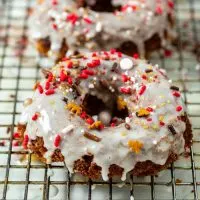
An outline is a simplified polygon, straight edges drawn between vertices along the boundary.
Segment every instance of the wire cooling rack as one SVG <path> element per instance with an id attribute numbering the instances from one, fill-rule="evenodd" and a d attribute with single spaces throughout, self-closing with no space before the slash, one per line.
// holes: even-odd
<path id="1" fill-rule="evenodd" d="M 200 91 L 200 45 L 199 41 L 200 17 L 200 4 L 199 0 L 181 0 L 175 2 L 176 16 L 176 23 L 178 38 L 177 47 L 172 49 L 173 55 L 169 58 L 164 57 L 162 51 L 154 54 L 151 59 L 152 63 L 157 63 L 168 71 L 169 77 L 182 89 L 183 95 L 194 130 L 194 141 L 193 146 L 188 153 L 182 157 L 167 170 L 161 172 L 158 176 L 139 178 L 131 176 L 127 177 L 127 181 L 123 183 L 116 179 L 111 179 L 107 182 L 90 180 L 70 175 L 63 164 L 45 165 L 38 162 L 33 155 L 23 150 L 12 136 L 16 129 L 16 125 L 22 108 L 22 104 L 24 99 L 32 94 L 32 86 L 36 80 L 40 78 L 40 71 L 35 59 L 36 53 L 27 39 L 27 20 L 31 11 L 32 3 L 36 0 L 0 0 L 0 199 L 13 200 L 29 199 L 38 200 L 42 199 L 47 200 L 129 200 L 172 200 L 197 200 L 200 195 Z"/>

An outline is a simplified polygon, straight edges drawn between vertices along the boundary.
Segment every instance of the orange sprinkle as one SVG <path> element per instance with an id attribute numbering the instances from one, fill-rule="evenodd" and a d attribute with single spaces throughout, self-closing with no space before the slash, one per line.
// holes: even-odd
<path id="1" fill-rule="evenodd" d="M 143 146 L 143 143 L 139 142 L 141 141 L 135 140 L 129 140 L 128 143 L 129 148 L 134 152 L 137 154 L 140 153 L 141 150 Z"/>

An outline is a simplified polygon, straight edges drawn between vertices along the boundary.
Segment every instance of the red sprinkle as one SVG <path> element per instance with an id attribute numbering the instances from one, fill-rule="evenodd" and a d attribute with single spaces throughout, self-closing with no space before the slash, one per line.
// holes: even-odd
<path id="1" fill-rule="evenodd" d="M 84 17 L 83 20 L 88 24 L 92 24 L 92 20 L 87 17 Z"/>
<path id="2" fill-rule="evenodd" d="M 133 57 L 134 59 L 138 59 L 139 58 L 139 54 L 135 53 L 137 54 L 134 54 Z"/>
<path id="3" fill-rule="evenodd" d="M 162 121 L 160 121 L 160 126 L 164 126 L 166 124 Z"/>
<path id="4" fill-rule="evenodd" d="M 60 60 L 64 61 L 68 61 L 70 59 L 67 57 L 65 57 Z"/>
<path id="5" fill-rule="evenodd" d="M 180 97 L 181 96 L 179 92 L 175 91 L 173 92 L 173 96 L 178 97 Z"/>
<path id="6" fill-rule="evenodd" d="M 69 75 L 67 80 L 68 84 L 72 85 L 73 81 L 71 77 Z"/>
<path id="7" fill-rule="evenodd" d="M 72 13 L 68 15 L 66 19 L 68 21 L 69 21 L 74 25 L 78 19 L 78 16 L 74 13 Z"/>
<path id="8" fill-rule="evenodd" d="M 147 80 L 147 77 L 144 73 L 142 76 L 142 79 Z"/>
<path id="9" fill-rule="evenodd" d="M 124 93 L 125 94 L 131 94 L 131 89 L 130 88 L 126 88 L 122 87 L 121 89 L 120 87 L 120 92 Z"/>
<path id="10" fill-rule="evenodd" d="M 122 57 L 122 53 L 121 52 L 117 52 L 118 57 L 121 58 Z"/>
<path id="11" fill-rule="evenodd" d="M 148 123 L 149 122 L 152 121 L 152 118 L 147 118 Z"/>
<path id="12" fill-rule="evenodd" d="M 92 57 L 96 57 L 97 55 L 96 51 L 95 53 L 94 51 L 92 54 Z"/>
<path id="13" fill-rule="evenodd" d="M 172 55 L 172 51 L 167 49 L 165 49 L 164 52 L 165 57 L 171 57 Z"/>
<path id="14" fill-rule="evenodd" d="M 52 0 L 52 5 L 58 5 L 58 1 L 56 0 Z"/>
<path id="15" fill-rule="evenodd" d="M 82 112 L 80 116 L 82 119 L 86 119 L 87 115 L 87 113 L 86 112 Z"/>
<path id="16" fill-rule="evenodd" d="M 44 93 L 43 92 L 43 89 L 41 85 L 39 83 L 37 87 L 37 88 L 40 94 Z"/>
<path id="17" fill-rule="evenodd" d="M 54 23 L 53 22 L 52 26 L 54 30 L 58 30 L 58 28 L 56 24 Z"/>
<path id="18" fill-rule="evenodd" d="M 16 147 L 20 145 L 19 141 L 13 141 L 13 146 Z"/>
<path id="19" fill-rule="evenodd" d="M 153 112 L 154 111 L 153 108 L 149 107 L 148 107 L 145 109 L 149 112 Z"/>
<path id="20" fill-rule="evenodd" d="M 50 87 L 50 82 L 48 81 L 46 81 L 45 88 L 47 91 Z"/>
<path id="21" fill-rule="evenodd" d="M 146 90 L 146 86 L 144 84 L 140 89 L 139 91 L 139 95 L 142 95 L 145 91 Z"/>
<path id="22" fill-rule="evenodd" d="M 23 145 L 24 149 L 27 149 L 27 146 L 29 139 L 28 135 L 25 135 L 24 138 L 22 145 Z"/>
<path id="23" fill-rule="evenodd" d="M 110 125 L 111 127 L 115 127 L 117 125 L 115 123 L 111 123 Z"/>
<path id="24" fill-rule="evenodd" d="M 174 7 L 174 2 L 170 0 L 168 0 L 168 6 L 173 9 Z"/>
<path id="25" fill-rule="evenodd" d="M 66 81 L 67 81 L 68 77 L 63 69 L 62 71 L 61 69 L 60 76 L 60 81 L 63 81 L 61 82 Z"/>
<path id="26" fill-rule="evenodd" d="M 53 78 L 53 74 L 50 72 L 48 76 L 48 80 L 46 81 L 52 82 Z"/>
<path id="27" fill-rule="evenodd" d="M 84 73 L 81 73 L 79 76 L 80 79 L 87 79 L 88 77 L 88 75 Z"/>
<path id="28" fill-rule="evenodd" d="M 163 12 L 162 8 L 159 6 L 157 6 L 155 12 L 157 13 L 155 14 L 161 15 Z"/>
<path id="29" fill-rule="evenodd" d="M 54 89 L 50 89 L 45 92 L 45 93 L 47 96 L 51 95 L 55 93 L 55 90 Z"/>
<path id="30" fill-rule="evenodd" d="M 70 61 L 68 62 L 67 63 L 67 68 L 69 68 L 69 69 L 73 67 L 73 63 Z"/>
<path id="31" fill-rule="evenodd" d="M 94 121 L 92 118 L 88 118 L 87 120 L 86 118 L 86 124 L 87 122 L 90 126 L 91 125 L 95 122 Z"/>
<path id="32" fill-rule="evenodd" d="M 128 76 L 124 74 L 123 73 L 121 77 L 123 82 L 126 82 L 130 80 L 130 76 L 129 78 Z"/>
<path id="33" fill-rule="evenodd" d="M 85 74 L 90 75 L 94 75 L 95 74 L 93 70 L 82 70 L 82 73 Z"/>
<path id="34" fill-rule="evenodd" d="M 57 134 L 54 140 L 54 145 L 55 147 L 59 147 L 61 140 L 61 136 Z"/>
<path id="35" fill-rule="evenodd" d="M 183 111 L 181 110 L 183 109 L 182 106 L 177 106 L 176 109 L 177 112 Z"/>
<path id="36" fill-rule="evenodd" d="M 36 113 L 32 116 L 32 120 L 35 121 L 38 119 L 38 114 Z"/>
<path id="37" fill-rule="evenodd" d="M 15 138 L 13 139 L 20 138 L 20 134 L 17 132 L 16 131 L 13 135 L 13 138 Z"/>
<path id="38" fill-rule="evenodd" d="M 115 49 L 111 49 L 110 52 L 112 54 L 114 54 L 118 51 Z"/>

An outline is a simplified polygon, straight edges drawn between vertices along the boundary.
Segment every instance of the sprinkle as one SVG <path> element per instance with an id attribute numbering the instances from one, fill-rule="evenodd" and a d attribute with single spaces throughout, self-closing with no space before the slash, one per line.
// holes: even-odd
<path id="1" fill-rule="evenodd" d="M 47 91 L 50 87 L 50 82 L 48 81 L 47 80 L 45 84 L 45 88 Z"/>
<path id="2" fill-rule="evenodd" d="M 133 56 L 134 59 L 138 59 L 139 58 L 139 54 L 135 53 Z"/>
<path id="3" fill-rule="evenodd" d="M 142 77 L 142 79 L 147 80 L 147 76 L 144 74 L 140 77 Z"/>
<path id="4" fill-rule="evenodd" d="M 127 94 L 131 94 L 131 88 L 129 88 L 121 87 L 120 90 L 121 93 Z"/>
<path id="5" fill-rule="evenodd" d="M 88 77 L 88 75 L 84 73 L 81 73 L 81 75 L 80 73 L 78 77 L 81 79 L 87 79 Z"/>
<path id="6" fill-rule="evenodd" d="M 74 13 L 72 13 L 68 15 L 66 19 L 68 21 L 69 21 L 74 25 L 78 19 L 78 16 Z"/>
<path id="7" fill-rule="evenodd" d="M 58 5 L 58 1 L 56 0 L 52 0 L 52 5 Z"/>
<path id="8" fill-rule="evenodd" d="M 73 65 L 72 61 L 68 61 L 66 64 L 67 68 L 71 69 L 73 66 Z"/>
<path id="9" fill-rule="evenodd" d="M 92 62 L 87 63 L 87 66 L 91 68 L 94 68 L 100 65 L 101 63 L 99 59 L 96 59 L 92 60 Z"/>
<path id="10" fill-rule="evenodd" d="M 67 104 L 66 107 L 68 109 L 73 113 L 77 114 L 75 115 L 80 115 L 82 112 L 82 108 L 78 105 L 72 102 L 71 102 Z"/>
<path id="11" fill-rule="evenodd" d="M 179 88 L 175 86 L 171 86 L 170 89 L 173 90 L 179 91 Z"/>
<path id="12" fill-rule="evenodd" d="M 183 111 L 181 110 L 183 109 L 182 106 L 177 106 L 176 109 L 177 112 Z"/>
<path id="13" fill-rule="evenodd" d="M 165 57 L 171 57 L 172 55 L 172 51 L 167 49 L 165 49 L 164 52 Z"/>
<path id="14" fill-rule="evenodd" d="M 172 96 L 179 97 L 181 96 L 179 92 L 175 91 L 172 93 L 174 95 Z"/>
<path id="15" fill-rule="evenodd" d="M 127 107 L 127 103 L 124 101 L 122 97 L 118 97 L 117 100 L 117 109 L 119 110 L 123 110 Z"/>
<path id="16" fill-rule="evenodd" d="M 87 17 L 84 17 L 83 20 L 88 24 L 92 24 L 92 20 Z"/>
<path id="17" fill-rule="evenodd" d="M 61 136 L 58 134 L 57 134 L 54 140 L 54 145 L 55 147 L 59 147 L 61 140 Z"/>
<path id="18" fill-rule="evenodd" d="M 164 126 L 166 124 L 162 121 L 159 122 L 160 126 Z"/>
<path id="19" fill-rule="evenodd" d="M 172 10 L 174 7 L 174 2 L 172 0 L 168 0 L 168 5 Z"/>
<path id="20" fill-rule="evenodd" d="M 87 123 L 91 125 L 95 122 L 94 121 L 92 118 L 88 118 L 87 120 L 86 118 L 86 123 Z"/>
<path id="21" fill-rule="evenodd" d="M 82 119 L 86 119 L 87 115 L 87 113 L 83 111 L 80 115 L 80 116 Z"/>
<path id="22" fill-rule="evenodd" d="M 174 135 L 178 134 L 176 132 L 176 131 L 172 125 L 168 125 L 168 130 Z"/>
<path id="23" fill-rule="evenodd" d="M 137 154 L 140 153 L 141 150 L 143 146 L 143 143 L 139 142 L 141 141 L 135 140 L 129 140 L 128 142 L 128 146 L 129 146 L 131 150 Z"/>
<path id="24" fill-rule="evenodd" d="M 153 112 L 154 111 L 153 108 L 149 107 L 148 107 L 145 109 L 149 112 Z"/>
<path id="25" fill-rule="evenodd" d="M 27 145 L 29 140 L 29 136 L 27 135 L 25 135 L 24 138 L 22 145 L 23 145 L 24 149 L 27 149 Z"/>
<path id="26" fill-rule="evenodd" d="M 146 86 L 144 84 L 140 89 L 139 91 L 139 95 L 142 95 L 145 91 L 146 90 Z"/>
<path id="27" fill-rule="evenodd" d="M 45 93 L 47 96 L 52 95 L 56 92 L 55 91 L 54 89 L 50 89 L 45 92 Z"/>
<path id="28" fill-rule="evenodd" d="M 50 71 L 48 75 L 48 80 L 46 81 L 51 82 L 52 82 L 53 78 L 53 75 Z"/>
<path id="29" fill-rule="evenodd" d="M 156 14 L 161 15 L 163 13 L 163 9 L 159 6 L 157 6 L 155 12 Z"/>
<path id="30" fill-rule="evenodd" d="M 93 123 L 89 126 L 89 129 L 97 129 L 101 130 L 105 127 L 101 125 L 103 125 L 101 121 L 97 121 Z"/>
<path id="31" fill-rule="evenodd" d="M 15 139 L 20 138 L 20 134 L 17 132 L 16 131 L 13 135 L 14 140 Z"/>
<path id="32" fill-rule="evenodd" d="M 58 28 L 56 24 L 54 23 L 53 22 L 52 27 L 54 30 L 58 30 Z"/>
<path id="33" fill-rule="evenodd" d="M 32 120 L 35 121 L 38 119 L 38 113 L 36 113 L 32 116 Z"/>
<path id="34" fill-rule="evenodd" d="M 73 81 L 71 77 L 69 75 L 67 80 L 68 84 L 72 85 Z"/>
<path id="35" fill-rule="evenodd" d="M 66 103 L 68 103 L 68 98 L 64 97 L 63 96 L 63 101 Z"/>
<path id="36" fill-rule="evenodd" d="M 133 61 L 131 59 L 127 58 L 123 58 L 120 62 L 120 66 L 122 70 L 130 70 L 133 66 Z"/>
<path id="37" fill-rule="evenodd" d="M 122 74 L 121 78 L 123 82 L 126 82 L 130 80 L 130 77 L 126 76 L 128 75 Z"/>
<path id="38" fill-rule="evenodd" d="M 20 145 L 20 142 L 18 141 L 13 141 L 12 145 L 15 147 L 16 147 Z"/>
<path id="39" fill-rule="evenodd" d="M 68 77 L 64 70 L 61 70 L 60 75 L 60 81 L 63 81 L 61 82 L 66 81 L 67 81 Z"/>
<path id="40" fill-rule="evenodd" d="M 146 73 L 150 73 L 154 71 L 151 69 L 146 69 L 145 71 Z"/>
<path id="41" fill-rule="evenodd" d="M 95 74 L 96 73 L 92 70 L 85 70 L 87 69 L 83 70 L 82 71 L 83 74 L 91 75 L 91 76 Z"/>
<path id="42" fill-rule="evenodd" d="M 23 106 L 26 107 L 32 104 L 33 101 L 32 98 L 28 98 L 24 101 Z"/>
<path id="43" fill-rule="evenodd" d="M 113 121 L 110 125 L 111 127 L 115 127 L 116 125 Z"/>
<path id="44" fill-rule="evenodd" d="M 40 94 L 44 93 L 43 92 L 43 89 L 41 85 L 39 83 L 37 87 L 37 88 Z"/>
<path id="45" fill-rule="evenodd" d="M 140 110 L 136 112 L 136 116 L 139 117 L 148 117 L 150 114 L 150 112 L 143 108 L 140 108 L 142 109 L 138 109 Z"/>
<path id="46" fill-rule="evenodd" d="M 74 126 L 72 125 L 70 125 L 66 127 L 61 131 L 63 134 L 66 134 L 70 132 L 74 129 Z"/>
<path id="47" fill-rule="evenodd" d="M 84 137 L 86 137 L 88 139 L 92 140 L 96 142 L 100 142 L 101 140 L 102 139 L 94 135 L 89 133 L 90 132 L 84 132 Z"/>
<path id="48" fill-rule="evenodd" d="M 130 125 L 126 123 L 125 126 L 126 129 L 129 130 L 131 129 Z"/>

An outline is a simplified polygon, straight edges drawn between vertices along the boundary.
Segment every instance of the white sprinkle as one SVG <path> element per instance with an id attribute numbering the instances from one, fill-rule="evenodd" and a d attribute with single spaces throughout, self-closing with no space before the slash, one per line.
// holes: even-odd
<path id="1" fill-rule="evenodd" d="M 89 86 L 89 88 L 92 88 L 90 89 L 94 88 L 94 84 L 90 83 Z"/>
<path id="2" fill-rule="evenodd" d="M 74 129 L 74 126 L 72 125 L 70 125 L 66 127 L 61 131 L 61 133 L 66 134 L 70 132 Z"/>
<path id="3" fill-rule="evenodd" d="M 172 83 L 172 80 L 168 80 L 169 83 Z"/>
<path id="4" fill-rule="evenodd" d="M 125 120 L 126 123 L 130 123 L 130 118 L 128 117 L 126 117 Z"/>
<path id="5" fill-rule="evenodd" d="M 196 66 L 196 70 L 199 71 L 200 69 L 200 64 L 197 64 Z"/>
<path id="6" fill-rule="evenodd" d="M 133 66 L 133 61 L 131 59 L 127 58 L 123 58 L 120 62 L 120 66 L 122 70 L 128 70 L 132 68 Z"/>

